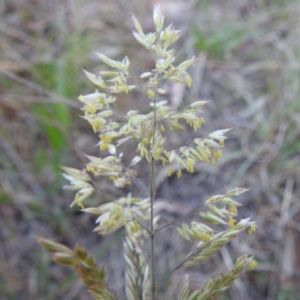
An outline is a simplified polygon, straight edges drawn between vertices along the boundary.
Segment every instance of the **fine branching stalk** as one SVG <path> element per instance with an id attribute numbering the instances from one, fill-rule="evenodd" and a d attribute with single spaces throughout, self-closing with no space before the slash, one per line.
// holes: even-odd
<path id="1" fill-rule="evenodd" d="M 153 300 L 155 296 L 155 288 L 156 290 L 155 281 L 155 266 L 154 245 L 154 234 L 155 236 L 154 227 L 154 207 L 155 185 L 155 160 L 152 156 L 151 158 L 151 162 L 150 183 L 150 199 L 151 205 L 150 210 L 151 208 L 150 215 L 150 229 L 151 235 L 150 233 L 151 243 L 151 288 L 152 292 L 151 296 Z M 153 132 L 154 132 L 153 136 L 152 145 L 155 145 L 156 120 L 156 90 L 155 92 L 155 97 L 153 103 L 154 103 L 153 112 Z"/>
<path id="2" fill-rule="evenodd" d="M 156 188 L 155 179 L 155 159 L 152 155 L 151 157 L 151 161 L 150 184 L 150 197 L 151 205 L 150 220 L 151 228 L 150 226 L 151 234 L 150 236 L 151 240 L 151 283 L 152 295 L 151 293 L 152 300 L 154 300 L 155 296 L 156 285 L 155 280 L 155 262 L 154 239 L 155 235 L 154 226 L 154 200 Z M 156 115 L 157 113 L 156 109 L 157 97 L 157 88 L 160 81 L 160 75 L 158 72 L 155 77 L 157 84 L 155 87 L 154 93 L 153 104 L 153 130 L 152 149 L 156 142 L 155 136 L 156 138 L 157 126 L 157 119 Z"/>
<path id="3" fill-rule="evenodd" d="M 195 165 L 198 161 L 213 164 L 222 156 L 222 150 L 228 129 L 223 129 L 212 132 L 206 137 L 201 136 L 198 130 L 204 122 L 202 113 L 207 101 L 198 100 L 179 110 L 169 105 L 163 96 L 168 92 L 161 88 L 161 84 L 167 80 L 191 86 L 192 80 L 187 71 L 194 64 L 196 57 L 178 64 L 175 59 L 175 50 L 168 48 L 180 37 L 180 31 L 176 30 L 172 24 L 164 28 L 164 18 L 158 5 L 154 10 L 153 16 L 156 32 L 145 34 L 138 20 L 133 16 L 134 30 L 133 34 L 137 41 L 151 53 L 155 62 L 155 68 L 140 75 L 144 83 L 127 84 L 132 79 L 129 72 L 130 61 L 127 56 L 121 61 L 113 60 L 100 53 L 96 53 L 100 60 L 112 70 L 102 71 L 97 75 L 84 71 L 90 81 L 101 90 L 87 95 L 82 95 L 78 98 L 83 104 L 84 118 L 90 123 L 95 133 L 99 135 L 99 145 L 102 157 L 86 156 L 89 161 L 84 170 L 63 167 L 65 178 L 71 183 L 64 188 L 77 191 L 71 206 L 78 205 L 83 212 L 97 215 L 95 232 L 104 235 L 111 234 L 123 226 L 126 232 L 124 243 L 125 273 L 125 291 L 127 300 L 154 300 L 159 292 L 157 288 L 178 269 L 193 267 L 207 260 L 246 228 L 251 233 L 255 232 L 256 224 L 248 218 L 237 220 L 238 208 L 241 204 L 232 198 L 248 191 L 244 188 L 236 188 L 222 194 L 213 196 L 206 200 L 202 199 L 198 207 L 167 224 L 159 224 L 159 216 L 155 214 L 156 186 L 156 167 L 168 167 L 168 176 L 182 177 L 182 170 L 193 174 Z M 73 268 L 95 299 L 105 299 L 116 300 L 119 291 L 113 291 L 106 282 L 106 269 L 97 267 L 92 256 L 78 245 L 72 250 L 62 245 L 39 237 L 38 242 L 52 253 L 51 257 L 55 261 Z M 233 269 L 209 279 L 202 288 L 191 293 L 189 289 L 189 276 L 185 277 L 177 292 L 176 300 L 213 300 L 219 298 L 248 265 L 249 269 L 255 268 L 256 261 L 247 253 L 238 258 Z M 155 236 L 170 226 L 175 227 L 181 237 L 192 243 L 192 251 L 178 264 L 163 274 L 157 274 L 155 259 Z M 108 203 L 99 203 L 99 206 L 85 208 L 83 203 L 97 188 L 95 179 L 103 175 L 113 182 L 116 188 L 123 188 L 128 185 L 137 184 L 143 187 L 147 186 L 149 192 L 145 198 L 130 193 L 125 196 Z M 146 113 L 141 113 L 137 110 L 130 110 L 124 116 L 118 106 L 118 102 L 115 94 L 128 93 L 139 87 L 151 110 Z M 171 144 L 167 133 L 172 130 L 180 135 L 187 131 L 187 127 L 192 127 L 197 135 L 193 140 L 180 146 Z M 136 167 L 143 159 L 149 163 L 149 180 L 146 184 L 139 179 Z M 137 144 L 136 152 L 139 154 L 132 157 L 130 152 L 123 155 L 123 145 L 134 140 Z M 180 223 L 190 215 L 195 215 L 195 220 L 188 223 Z M 150 240 L 150 254 L 145 248 Z M 174 169 L 175 165 L 178 170 L 175 175 Z M 130 162 L 126 163 L 129 156 Z"/>
<path id="4" fill-rule="evenodd" d="M 151 172 L 150 177 L 151 175 L 150 188 L 150 199 L 151 203 L 150 222 L 151 226 L 150 228 L 151 248 L 151 281 L 152 299 L 154 299 L 156 286 L 155 285 L 155 267 L 154 246 L 154 238 L 155 234 L 154 229 L 154 221 L 153 223 L 154 217 L 154 204 L 155 180 L 155 165 L 154 167 L 155 162 L 153 158 L 151 160 Z M 155 140 L 153 136 L 153 145 L 155 141 Z"/>

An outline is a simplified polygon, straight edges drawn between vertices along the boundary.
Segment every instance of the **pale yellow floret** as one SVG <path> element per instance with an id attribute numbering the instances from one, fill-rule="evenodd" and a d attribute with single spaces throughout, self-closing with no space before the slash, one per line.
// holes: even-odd
<path id="1" fill-rule="evenodd" d="M 130 90 L 129 86 L 125 85 L 127 84 L 125 83 L 120 79 L 117 83 L 117 89 L 124 91 L 125 91 L 127 94 Z"/>
<path id="2" fill-rule="evenodd" d="M 104 122 L 101 120 L 97 118 L 95 119 L 91 119 L 87 121 L 91 124 L 94 131 L 95 132 L 96 132 L 100 131 L 103 126 L 106 122 Z"/>
<path id="3" fill-rule="evenodd" d="M 189 158 L 187 160 L 186 168 L 189 173 L 193 173 L 194 172 L 194 168 L 195 162 L 193 159 Z"/>
<path id="4" fill-rule="evenodd" d="M 237 207 L 235 206 L 229 206 L 228 208 L 228 212 L 231 213 L 237 214 L 238 212 Z"/>
<path id="5" fill-rule="evenodd" d="M 191 76 L 187 74 L 185 77 L 185 81 L 187 86 L 190 87 L 192 86 L 192 80 Z"/>
<path id="6" fill-rule="evenodd" d="M 211 240 L 211 236 L 209 234 L 205 232 L 199 232 L 198 235 L 200 239 L 207 243 L 208 242 Z"/>
<path id="7" fill-rule="evenodd" d="M 136 233 L 140 230 L 140 226 L 141 227 L 137 221 L 129 221 L 128 223 L 127 221 L 126 228 L 132 233 L 130 234 L 134 234 Z"/>
<path id="8" fill-rule="evenodd" d="M 107 150 L 107 149 L 109 145 L 110 144 L 105 143 L 101 143 L 100 146 L 100 150 L 103 151 Z"/>
<path id="9" fill-rule="evenodd" d="M 252 259 L 248 266 L 249 270 L 253 270 L 257 265 L 257 261 L 254 259 Z"/>
<path id="10" fill-rule="evenodd" d="M 81 202 L 76 204 L 82 209 L 84 209 L 85 208 L 83 204 Z"/>
<path id="11" fill-rule="evenodd" d="M 148 152 L 146 148 L 143 146 L 140 148 L 140 156 L 143 157 L 147 157 L 148 156 Z"/>
<path id="12" fill-rule="evenodd" d="M 100 137 L 100 138 L 103 142 L 110 143 L 112 142 L 112 137 L 108 135 L 102 134 L 98 136 Z"/>
<path id="13" fill-rule="evenodd" d="M 153 99 L 155 96 L 155 92 L 154 91 L 150 89 L 151 90 L 147 90 L 147 93 L 149 97 Z"/>
<path id="14" fill-rule="evenodd" d="M 248 230 L 248 232 L 250 235 L 255 232 L 256 232 L 257 228 L 257 226 L 258 225 L 254 224 L 250 226 Z"/>
<path id="15" fill-rule="evenodd" d="M 173 168 L 171 167 L 169 167 L 168 170 L 168 176 L 170 177 L 174 172 Z"/>
<path id="16" fill-rule="evenodd" d="M 199 129 L 201 126 L 203 122 L 204 124 L 204 120 L 203 118 L 199 118 L 201 119 L 192 120 L 192 125 L 194 129 L 194 131 L 198 131 L 196 130 Z"/>
<path id="17" fill-rule="evenodd" d="M 177 174 L 177 177 L 178 179 L 181 178 L 182 174 L 182 171 L 180 170 L 178 170 L 176 174 Z"/>
<path id="18" fill-rule="evenodd" d="M 161 156 L 160 158 L 162 162 L 162 165 L 165 166 L 166 166 L 166 165 L 168 162 L 169 161 L 165 158 Z"/>
<path id="19" fill-rule="evenodd" d="M 143 145 L 147 145 L 149 143 L 148 139 L 144 138 L 141 143 Z"/>
<path id="20" fill-rule="evenodd" d="M 95 168 L 90 165 L 87 165 L 86 168 L 87 171 L 92 173 L 96 175 L 97 172 Z"/>
<path id="21" fill-rule="evenodd" d="M 218 158 L 222 157 L 223 154 L 221 150 L 217 150 L 219 151 L 214 152 L 213 157 L 215 160 L 220 159 Z"/>
<path id="22" fill-rule="evenodd" d="M 202 157 L 202 160 L 205 162 L 209 163 L 210 161 L 208 155 L 205 153 L 201 153 Z"/>
<path id="23" fill-rule="evenodd" d="M 98 106 L 94 104 L 85 104 L 83 108 L 86 114 L 90 114 L 95 115 L 96 111 L 97 113 L 98 107 Z"/>
<path id="24" fill-rule="evenodd" d="M 236 222 L 237 222 L 234 218 L 230 217 L 228 221 L 228 225 L 230 228 L 234 228 Z"/>

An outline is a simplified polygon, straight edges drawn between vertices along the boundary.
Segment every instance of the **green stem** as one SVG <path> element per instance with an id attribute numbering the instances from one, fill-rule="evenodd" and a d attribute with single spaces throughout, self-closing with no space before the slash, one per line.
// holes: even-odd
<path id="1" fill-rule="evenodd" d="M 155 265 L 154 244 L 154 237 L 155 233 L 154 228 L 154 200 L 156 187 L 155 184 L 155 160 L 152 154 L 151 161 L 151 165 L 150 186 L 150 198 L 151 212 L 150 219 L 151 219 L 150 223 L 150 227 L 151 235 L 150 233 L 151 241 L 151 291 L 152 289 L 151 299 L 154 300 L 155 298 L 156 283 L 155 282 Z M 152 144 L 152 150 L 155 145 L 155 141 L 157 122 L 156 111 L 157 89 L 156 87 L 155 96 L 153 100 L 154 105 L 153 110 L 153 123 Z M 158 75 L 157 77 L 157 82 L 158 80 Z"/>
<path id="2" fill-rule="evenodd" d="M 151 165 L 151 170 L 150 189 L 150 199 L 151 205 L 150 228 L 151 248 L 151 284 L 152 296 L 152 300 L 154 300 L 156 287 L 155 284 L 155 268 L 154 249 L 154 200 L 154 194 L 155 188 L 154 175 L 155 169 L 154 162 L 154 158 L 152 158 Z"/>

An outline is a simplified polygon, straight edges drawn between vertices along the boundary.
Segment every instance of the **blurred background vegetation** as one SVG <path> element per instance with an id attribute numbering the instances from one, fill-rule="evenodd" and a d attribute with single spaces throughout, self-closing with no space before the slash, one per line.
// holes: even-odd
<path id="1" fill-rule="evenodd" d="M 1 0 L 0 5 L 0 285 L 0 299 L 16 300 L 39 299 L 91 299 L 82 285 L 69 269 L 53 264 L 44 250 L 36 243 L 36 235 L 51 238 L 72 247 L 78 242 L 96 256 L 100 263 L 108 264 L 111 285 L 121 296 L 123 286 L 122 231 L 109 237 L 101 237 L 92 232 L 94 219 L 68 207 L 74 195 L 61 189 L 66 182 L 62 179 L 60 166 L 69 166 L 82 169 L 87 161 L 83 153 L 98 155 L 97 138 L 87 123 L 80 118 L 80 105 L 76 99 L 81 94 L 93 92 L 94 88 L 83 75 L 82 68 L 96 73 L 104 68 L 97 60 L 94 51 L 102 52 L 112 58 L 121 59 L 127 54 L 132 63 L 133 76 L 152 68 L 153 60 L 132 37 L 132 12 L 138 18 L 147 32 L 153 30 L 152 9 L 159 1 L 110 0 L 48 0 Z M 180 61 L 195 55 L 199 58 L 192 72 L 194 87 L 188 91 L 176 83 L 166 86 L 170 103 L 178 106 L 187 100 L 209 100 L 205 115 L 205 131 L 232 127 L 222 161 L 213 167 L 199 164 L 194 175 L 184 174 L 182 181 L 175 181 L 158 168 L 158 180 L 159 213 L 168 218 L 175 217 L 192 208 L 211 195 L 222 193 L 232 187 L 243 186 L 251 189 L 242 199 L 242 216 L 250 216 L 258 223 L 259 231 L 251 236 L 241 236 L 207 264 L 190 270 L 193 289 L 199 288 L 205 279 L 230 267 L 237 257 L 247 251 L 260 262 L 255 271 L 246 273 L 222 299 L 249 300 L 277 300 L 300 299 L 300 258 L 298 254 L 300 239 L 300 93 L 299 89 L 300 27 L 300 3 L 296 0 L 195 0 L 169 1 L 160 1 L 168 24 L 172 22 L 184 32 L 176 47 Z M 183 251 L 188 251 L 189 246 L 170 231 L 170 239 L 162 238 L 157 240 L 161 261 L 161 267 L 169 269 Z M 160 299 L 172 299 L 182 275 L 175 275 L 163 290 L 168 294 Z M 120 99 L 120 106 L 142 105 L 137 93 Z M 109 191 L 117 196 L 121 193 L 104 186 L 104 191 L 92 197 L 91 201 L 105 201 Z"/>

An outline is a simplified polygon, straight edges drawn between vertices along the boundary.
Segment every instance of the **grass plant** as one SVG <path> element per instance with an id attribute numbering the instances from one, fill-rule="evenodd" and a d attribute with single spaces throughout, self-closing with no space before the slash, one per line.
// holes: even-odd
<path id="1" fill-rule="evenodd" d="M 195 57 L 181 63 L 177 63 L 175 50 L 169 47 L 180 38 L 180 31 L 175 29 L 172 24 L 164 28 L 164 18 L 158 5 L 153 12 L 155 32 L 145 33 L 137 19 L 133 16 L 134 30 L 133 34 L 137 41 L 154 57 L 155 67 L 141 74 L 141 81 L 134 80 L 129 72 L 130 62 L 127 56 L 121 61 L 113 60 L 101 53 L 96 53 L 98 57 L 109 69 L 96 74 L 84 71 L 90 81 L 100 89 L 90 94 L 80 96 L 84 113 L 83 118 L 88 121 L 100 139 L 98 145 L 103 155 L 99 157 L 87 155 L 89 161 L 84 171 L 63 166 L 64 176 L 71 183 L 64 188 L 77 191 L 71 206 L 79 206 L 83 212 L 98 216 L 95 231 L 102 235 L 110 235 L 124 226 L 126 234 L 124 245 L 126 298 L 130 300 L 155 300 L 158 288 L 177 270 L 193 267 L 206 261 L 241 232 L 248 228 L 249 235 L 256 231 L 256 224 L 248 218 L 239 218 L 238 207 L 242 204 L 232 199 L 248 190 L 244 188 L 234 188 L 220 195 L 212 196 L 204 202 L 199 203 L 198 207 L 168 223 L 161 223 L 159 215 L 155 214 L 157 165 L 167 168 L 168 176 L 176 175 L 179 180 L 182 175 L 182 170 L 193 174 L 196 162 L 215 164 L 222 155 L 222 150 L 228 129 L 217 130 L 204 137 L 198 132 L 204 122 L 203 113 L 206 101 L 195 101 L 178 110 L 168 104 L 165 98 L 166 91 L 161 85 L 167 80 L 192 87 L 192 79 L 187 71 L 196 61 Z M 72 268 L 95 299 L 120 299 L 113 287 L 108 285 L 106 267 L 98 267 L 92 255 L 79 245 L 72 250 L 64 245 L 39 237 L 39 243 L 51 252 L 51 258 L 58 263 Z M 177 294 L 177 300 L 191 300 L 218 299 L 240 275 L 247 266 L 251 269 L 257 264 L 251 255 L 245 254 L 238 258 L 232 269 L 209 279 L 201 289 L 189 290 L 189 276 L 184 277 Z M 170 227 L 175 227 L 180 236 L 194 245 L 184 259 L 164 274 L 157 274 L 156 259 L 156 237 L 158 233 L 162 234 Z M 118 188 L 125 188 L 129 191 L 127 195 L 92 207 L 86 199 L 97 189 L 97 177 L 106 177 Z M 142 100 L 149 108 L 142 112 L 132 109 L 123 114 L 119 108 L 119 100 L 114 96 L 133 92 L 139 88 Z M 196 137 L 184 144 L 173 145 L 169 138 L 171 130 L 183 136 L 190 128 L 196 132 Z M 143 182 L 144 175 L 137 173 L 136 166 L 144 162 L 149 165 L 148 180 Z M 126 148 L 134 140 L 136 145 L 136 153 L 132 154 L 129 162 L 123 159 Z M 148 197 L 141 197 L 130 187 L 139 184 L 148 190 Z M 198 216 L 192 221 L 183 222 L 193 215 Z"/>

